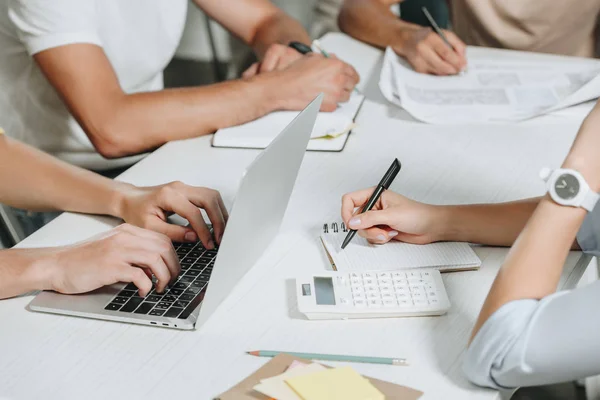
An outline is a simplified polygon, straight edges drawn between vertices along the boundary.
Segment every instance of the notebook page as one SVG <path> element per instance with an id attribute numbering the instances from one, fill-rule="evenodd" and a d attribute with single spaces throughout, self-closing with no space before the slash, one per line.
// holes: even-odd
<path id="1" fill-rule="evenodd" d="M 472 249 L 467 243 L 447 242 L 436 243 L 425 245 L 415 245 L 393 241 L 384 245 L 372 245 L 365 239 L 356 235 L 350 244 L 344 250 L 340 248 L 347 233 L 338 234 L 325 234 L 321 236 L 327 250 L 334 262 L 338 271 L 354 271 L 391 270 L 427 267 L 438 268 L 442 270 L 452 270 L 471 269 L 481 266 L 481 261 Z"/>
<path id="2" fill-rule="evenodd" d="M 213 139 L 213 145 L 220 147 L 238 147 L 265 148 L 299 113 L 295 111 L 278 111 L 244 124 L 218 130 Z M 339 143 L 343 144 L 348 133 L 354 126 L 354 119 L 364 99 L 363 95 L 354 93 L 348 102 L 340 104 L 337 110 L 330 113 L 322 112 L 318 114 L 309 145 L 317 149 L 328 149 L 333 146 L 326 142 L 335 142 L 334 149 L 339 150 Z"/>

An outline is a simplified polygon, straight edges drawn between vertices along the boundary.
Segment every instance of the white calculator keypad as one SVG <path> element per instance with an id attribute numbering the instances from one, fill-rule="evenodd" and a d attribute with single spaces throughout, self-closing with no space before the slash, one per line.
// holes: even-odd
<path id="1" fill-rule="evenodd" d="M 358 308 L 395 308 L 399 307 L 408 308 L 415 306 L 431 306 L 436 307 L 439 303 L 439 293 L 431 271 L 418 272 L 420 271 L 398 272 L 367 272 L 363 273 L 357 272 L 337 276 L 335 282 L 340 304 L 351 304 Z"/>

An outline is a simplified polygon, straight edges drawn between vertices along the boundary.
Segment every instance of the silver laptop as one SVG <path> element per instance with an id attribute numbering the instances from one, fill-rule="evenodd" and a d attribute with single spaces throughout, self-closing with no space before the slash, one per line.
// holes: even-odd
<path id="1" fill-rule="evenodd" d="M 87 294 L 79 295 L 63 295 L 52 292 L 41 292 L 29 305 L 29 309 L 34 311 L 181 329 L 194 329 L 206 321 L 229 294 L 237 283 L 255 263 L 274 239 L 280 227 L 323 99 L 321 94 L 303 110 L 254 161 L 247 169 L 240 185 L 219 250 L 206 250 L 201 243 L 189 244 L 174 244 L 182 265 L 182 271 L 176 283 L 160 294 L 153 291 L 143 299 L 137 293 L 137 288 L 132 284 L 120 284 L 108 286 Z"/>

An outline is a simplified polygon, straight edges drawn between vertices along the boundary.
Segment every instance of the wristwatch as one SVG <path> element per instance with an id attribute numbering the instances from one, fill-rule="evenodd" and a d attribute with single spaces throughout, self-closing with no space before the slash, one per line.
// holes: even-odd
<path id="1" fill-rule="evenodd" d="M 540 172 L 540 176 L 547 184 L 547 189 L 553 201 L 560 205 L 575 207 L 581 207 L 590 212 L 592 211 L 600 198 L 599 194 L 591 190 L 584 177 L 578 171 L 571 169 L 560 169 L 552 170 L 548 168 L 543 168 Z"/>

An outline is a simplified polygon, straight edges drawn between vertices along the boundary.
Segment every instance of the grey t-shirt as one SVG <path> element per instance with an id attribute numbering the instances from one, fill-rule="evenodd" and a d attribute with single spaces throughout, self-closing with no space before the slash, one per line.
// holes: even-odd
<path id="1" fill-rule="evenodd" d="M 486 322 L 476 336 L 467 351 L 463 368 L 468 378 L 475 384 L 499 389 L 541 385 L 574 380 L 590 376 L 600 375 L 600 314 L 597 310 L 600 299 L 600 281 L 569 291 L 558 292 L 541 300 L 527 299 L 509 302 L 496 311 Z M 600 256 L 600 205 L 586 218 L 577 236 L 578 243 L 586 253 L 596 256 Z"/>

